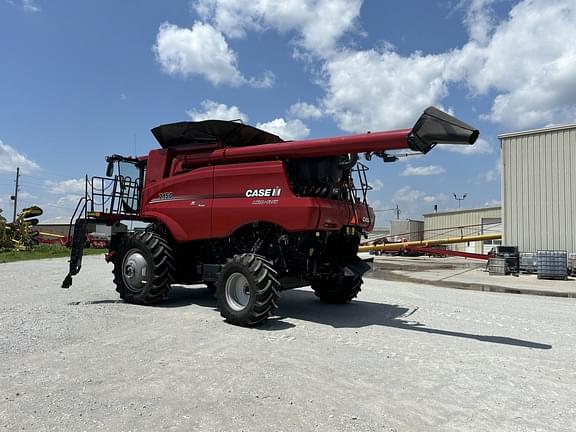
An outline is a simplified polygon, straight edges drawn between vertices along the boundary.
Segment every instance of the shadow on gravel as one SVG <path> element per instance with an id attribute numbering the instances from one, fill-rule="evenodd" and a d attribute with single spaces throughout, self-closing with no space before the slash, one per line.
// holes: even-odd
<path id="1" fill-rule="evenodd" d="M 173 285 L 170 290 L 167 300 L 154 306 L 156 307 L 165 308 L 180 307 L 187 306 L 192 304 L 217 309 L 217 301 L 212 291 L 202 285 L 196 286 L 187 286 Z"/>
<path id="2" fill-rule="evenodd" d="M 479 335 L 453 331 L 430 328 L 418 322 L 406 320 L 416 311 L 401 306 L 368 302 L 356 300 L 347 305 L 331 305 L 320 302 L 311 291 L 297 289 L 282 292 L 276 316 L 270 318 L 261 325 L 253 328 L 262 331 L 278 331 L 293 328 L 294 324 L 284 321 L 287 317 L 331 326 L 335 328 L 356 328 L 377 325 L 433 334 L 470 339 L 492 343 L 537 349 L 552 349 L 551 345 L 507 337 Z M 169 297 L 166 301 L 155 306 L 161 308 L 168 308 L 181 307 L 192 305 L 207 307 L 217 310 L 217 301 L 212 292 L 206 288 L 199 286 L 192 287 L 175 285 L 171 289 Z M 83 302 L 72 302 L 68 304 L 88 304 L 125 303 L 121 300 L 98 300 Z"/>
<path id="3" fill-rule="evenodd" d="M 142 306 L 145 307 L 168 308 L 183 307 L 193 305 L 197 305 L 217 309 L 217 302 L 212 292 L 203 286 L 182 286 L 174 285 L 170 290 L 168 299 L 163 302 L 149 306 Z M 123 300 L 119 299 L 107 299 L 103 300 L 83 301 L 69 302 L 68 305 L 87 305 L 110 304 L 117 304 L 130 305 Z"/>
<path id="4" fill-rule="evenodd" d="M 281 319 L 292 318 L 328 325 L 337 328 L 355 328 L 378 325 L 426 333 L 477 340 L 485 342 L 538 349 L 551 349 L 552 345 L 507 337 L 481 335 L 430 328 L 418 322 L 405 320 L 414 312 L 405 307 L 355 300 L 347 305 L 332 305 L 321 303 L 312 292 L 300 290 L 283 291 L 279 308 L 277 312 Z"/>

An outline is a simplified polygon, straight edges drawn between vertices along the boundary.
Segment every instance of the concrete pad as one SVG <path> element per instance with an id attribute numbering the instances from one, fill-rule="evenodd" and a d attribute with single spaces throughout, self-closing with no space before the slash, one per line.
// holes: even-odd
<path id="1" fill-rule="evenodd" d="M 536 275 L 531 274 L 509 275 L 505 276 L 497 275 L 491 275 L 485 270 L 486 262 L 455 257 L 448 258 L 377 256 L 374 261 L 374 271 L 369 276 L 386 279 L 394 279 L 425 283 L 437 286 L 473 290 L 539 295 L 576 298 L 576 281 L 573 277 L 565 280 L 538 279 Z"/>

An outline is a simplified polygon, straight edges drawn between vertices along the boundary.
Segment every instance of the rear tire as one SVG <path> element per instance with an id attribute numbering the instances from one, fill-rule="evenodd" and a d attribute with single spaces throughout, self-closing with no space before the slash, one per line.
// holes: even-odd
<path id="1" fill-rule="evenodd" d="M 114 258 L 114 281 L 121 298 L 129 303 L 142 304 L 152 304 L 166 299 L 170 286 L 174 281 L 175 267 L 171 249 L 165 240 L 158 235 L 150 232 L 128 234 L 123 240 Z"/>
<path id="2" fill-rule="evenodd" d="M 356 298 L 358 293 L 360 292 L 363 281 L 360 276 L 342 276 L 338 277 L 334 277 L 324 278 L 313 283 L 312 286 L 316 296 L 323 302 L 331 304 L 345 304 L 351 302 L 352 299 Z"/>
<path id="3" fill-rule="evenodd" d="M 224 265 L 219 275 L 216 285 L 216 294 L 221 315 L 230 323 L 241 326 L 251 326 L 266 320 L 271 313 L 276 309 L 280 285 L 277 279 L 277 274 L 271 263 L 260 256 L 249 253 L 235 255 L 228 263 Z"/>

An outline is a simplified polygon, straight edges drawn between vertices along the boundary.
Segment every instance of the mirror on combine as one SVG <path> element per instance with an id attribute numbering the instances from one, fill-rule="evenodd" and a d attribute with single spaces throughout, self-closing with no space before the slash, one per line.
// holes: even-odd
<path id="1" fill-rule="evenodd" d="M 107 165 L 106 174 L 107 177 L 112 177 L 114 170 L 114 163 L 113 161 L 109 161 Z"/>

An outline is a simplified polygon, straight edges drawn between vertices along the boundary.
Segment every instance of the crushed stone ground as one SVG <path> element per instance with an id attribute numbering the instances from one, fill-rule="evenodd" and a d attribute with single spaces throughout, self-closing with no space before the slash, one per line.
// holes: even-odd
<path id="1" fill-rule="evenodd" d="M 214 298 L 206 288 L 175 288 L 166 304 L 154 307 L 135 306 L 119 301 L 112 283 L 111 267 L 99 256 L 88 256 L 69 291 L 58 288 L 67 270 L 66 258 L 0 265 L 0 430 L 53 431 L 191 431 L 574 431 L 576 426 L 576 300 L 448 289 L 397 281 L 366 280 L 358 299 L 348 306 L 321 304 L 308 288 L 282 292 L 278 314 L 258 328 L 247 329 L 229 325 L 220 318 Z"/>

